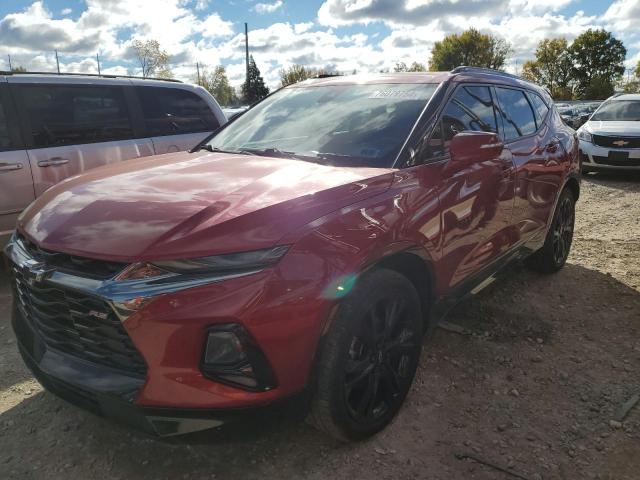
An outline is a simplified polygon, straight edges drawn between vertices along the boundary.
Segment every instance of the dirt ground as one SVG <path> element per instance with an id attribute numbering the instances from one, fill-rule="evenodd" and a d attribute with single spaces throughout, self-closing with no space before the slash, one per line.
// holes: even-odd
<path id="1" fill-rule="evenodd" d="M 9 293 L 5 278 L 0 278 L 0 479 L 234 479 L 238 478 L 383 479 L 636 479 L 640 478 L 640 404 L 633 408 L 622 423 L 611 422 L 622 405 L 640 390 L 640 176 L 586 176 L 578 209 L 575 240 L 568 266 L 554 276 L 542 276 L 517 268 L 472 299 L 459 306 L 448 320 L 467 329 L 462 334 L 440 329 L 426 343 L 415 383 L 403 409 L 390 427 L 370 441 L 348 445 L 338 444 L 298 421 L 270 418 L 169 443 L 151 439 L 72 407 L 41 389 L 19 359 L 9 321 Z M 508 474 L 468 457 L 504 468 Z"/>

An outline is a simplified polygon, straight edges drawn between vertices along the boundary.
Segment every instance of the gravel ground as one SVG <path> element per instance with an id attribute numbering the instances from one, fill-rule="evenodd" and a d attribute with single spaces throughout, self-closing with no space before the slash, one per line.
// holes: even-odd
<path id="1" fill-rule="evenodd" d="M 640 404 L 633 408 L 622 423 L 612 421 L 620 407 L 640 389 L 640 176 L 586 176 L 578 209 L 576 236 L 568 266 L 554 276 L 540 276 L 518 267 L 451 313 L 448 321 L 465 328 L 461 334 L 440 328 L 426 344 L 417 377 L 404 409 L 390 427 L 370 441 L 348 445 L 337 444 L 295 419 L 273 417 L 168 442 L 155 440 L 76 409 L 42 390 L 19 359 L 9 321 L 10 299 L 6 279 L 0 277 L 0 479 L 170 479 L 283 478 L 342 479 L 370 478 L 409 479 L 638 479 L 640 468 Z M 509 474 L 481 462 L 504 468 Z"/>

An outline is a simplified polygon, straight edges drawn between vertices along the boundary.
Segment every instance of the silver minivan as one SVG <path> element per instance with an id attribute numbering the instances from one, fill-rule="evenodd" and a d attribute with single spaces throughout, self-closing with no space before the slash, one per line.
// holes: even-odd
<path id="1" fill-rule="evenodd" d="M 204 88 L 171 80 L 155 80 L 120 77 L 38 74 L 8 74 L 0 74 L 0 246 L 4 244 L 14 228 L 18 214 L 31 202 L 48 188 L 61 180 L 99 166 L 145 156 L 189 150 L 227 121 L 218 103 Z"/>

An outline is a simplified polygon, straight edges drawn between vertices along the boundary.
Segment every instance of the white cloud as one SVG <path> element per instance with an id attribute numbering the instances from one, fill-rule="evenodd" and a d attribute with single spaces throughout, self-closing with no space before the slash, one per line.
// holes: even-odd
<path id="1" fill-rule="evenodd" d="M 472 27 L 501 36 L 514 46 L 510 67 L 532 57 L 538 42 L 544 38 L 562 36 L 571 40 L 588 28 L 606 28 L 623 41 L 630 51 L 627 65 L 640 58 L 640 2 L 636 0 L 615 0 L 602 7 L 597 16 L 589 16 L 580 11 L 567 15 L 562 9 L 579 0 L 324 0 L 314 22 L 276 23 L 249 33 L 251 51 L 267 82 L 274 87 L 279 81 L 278 70 L 294 63 L 348 73 L 356 70 L 362 73 L 390 69 L 399 61 L 427 63 L 434 43 L 448 34 Z M 211 68 L 221 62 L 225 64 L 231 83 L 236 86 L 244 81 L 244 34 L 234 32 L 234 24 L 215 10 L 217 2 L 206 0 L 84 0 L 84 9 L 56 15 L 48 11 L 43 0 L 36 0 L 24 9 L 0 17 L 0 67 L 6 68 L 6 54 L 11 54 L 13 63 L 34 70 L 51 70 L 55 69 L 54 48 L 60 52 L 61 68 L 65 71 L 96 72 L 95 53 L 100 52 L 104 73 L 139 74 L 130 46 L 133 38 L 156 39 L 172 57 L 172 70 L 181 79 L 192 80 L 197 60 Z M 265 13 L 284 7 L 282 0 L 265 0 L 251 8 L 242 0 L 245 9 L 261 7 Z M 371 23 L 384 23 L 388 28 L 384 30 L 365 26 Z M 340 27 L 345 25 L 356 26 L 347 30 Z"/>
<path id="2" fill-rule="evenodd" d="M 254 10 L 256 13 L 263 14 L 272 13 L 281 8 L 283 4 L 283 0 L 277 0 L 272 3 L 258 3 L 254 6 Z"/>
<path id="3" fill-rule="evenodd" d="M 61 15 L 64 16 L 71 14 L 74 11 L 70 8 L 65 8 L 60 11 Z"/>
<path id="4" fill-rule="evenodd" d="M 207 9 L 209 5 L 209 0 L 197 0 L 194 7 L 197 11 L 203 11 Z"/>
<path id="5" fill-rule="evenodd" d="M 382 22 L 392 25 L 424 25 L 438 18 L 446 18 L 453 15 L 459 16 L 463 15 L 469 17 L 495 15 L 505 11 L 509 4 L 509 0 L 325 0 L 318 12 L 318 19 L 321 24 L 331 26 L 336 26 L 360 23 Z"/>

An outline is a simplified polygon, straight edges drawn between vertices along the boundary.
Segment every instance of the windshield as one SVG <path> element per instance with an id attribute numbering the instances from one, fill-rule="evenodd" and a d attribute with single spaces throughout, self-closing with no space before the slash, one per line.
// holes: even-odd
<path id="1" fill-rule="evenodd" d="M 333 165 L 348 166 L 390 167 L 427 102 L 437 88 L 437 84 L 361 84 L 356 85 L 305 86 L 284 89 L 270 96 L 223 129 L 208 142 L 208 148 L 236 152 L 283 156 Z"/>
<path id="2" fill-rule="evenodd" d="M 640 100 L 616 100 L 603 104 L 593 115 L 590 120 L 593 121 L 640 121 Z"/>

